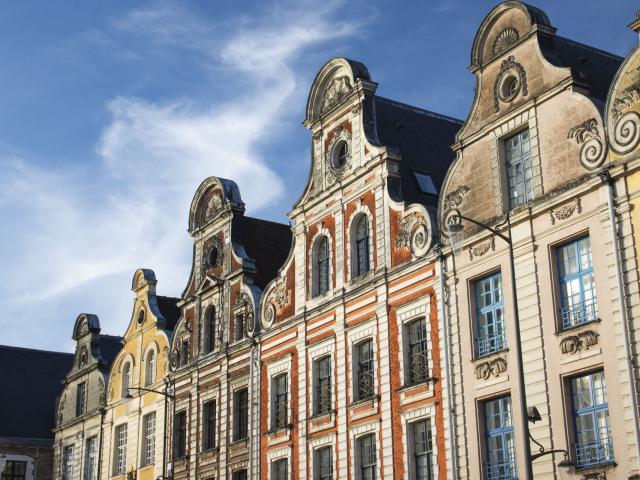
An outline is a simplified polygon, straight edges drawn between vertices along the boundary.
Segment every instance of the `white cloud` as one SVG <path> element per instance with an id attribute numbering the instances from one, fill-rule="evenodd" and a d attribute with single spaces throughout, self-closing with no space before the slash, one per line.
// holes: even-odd
<path id="1" fill-rule="evenodd" d="M 121 333 L 129 319 L 121 314 L 129 307 L 126 278 L 130 278 L 136 268 L 142 266 L 156 269 L 162 292 L 179 295 L 187 280 L 191 258 L 191 243 L 185 231 L 190 200 L 198 184 L 210 174 L 233 179 L 239 184 L 243 199 L 253 212 L 277 200 L 283 194 L 283 184 L 258 151 L 258 146 L 290 111 L 285 102 L 300 92 L 292 64 L 304 50 L 323 41 L 353 35 L 359 25 L 332 20 L 336 4 L 314 13 L 293 8 L 257 18 L 243 17 L 241 30 L 223 36 L 190 13 L 167 2 L 156 9 L 134 10 L 114 24 L 120 32 L 135 32 L 166 48 L 185 48 L 200 56 L 203 66 L 211 72 L 211 66 L 235 76 L 249 87 L 231 98 L 177 98 L 158 100 L 123 95 L 106 102 L 111 119 L 97 140 L 98 165 L 68 164 L 58 170 L 29 161 L 28 155 L 13 152 L 0 157 L 0 168 L 7 173 L 0 177 L 0 212 L 11 235 L 0 239 L 5 275 L 12 280 L 0 287 L 0 301 L 7 308 L 0 320 L 0 331 L 7 329 L 27 312 L 47 312 L 52 316 L 64 310 L 58 304 L 62 298 L 76 310 L 69 317 L 50 319 L 63 328 L 39 338 L 40 346 L 59 348 L 76 313 L 97 307 L 110 309 L 96 312 L 103 320 L 103 331 Z M 32 344 L 32 327 L 11 334 L 11 343 Z M 101 297 L 120 290 L 121 296 L 113 299 Z"/>

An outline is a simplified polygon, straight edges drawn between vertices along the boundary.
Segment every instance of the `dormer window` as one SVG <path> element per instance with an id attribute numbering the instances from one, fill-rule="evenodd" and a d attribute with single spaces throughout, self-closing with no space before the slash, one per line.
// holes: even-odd
<path id="1" fill-rule="evenodd" d="M 348 144 L 346 140 L 342 140 L 337 142 L 333 148 L 331 156 L 331 164 L 332 168 L 338 170 L 344 167 L 347 162 L 348 158 Z"/>
<path id="2" fill-rule="evenodd" d="M 313 249 L 313 297 L 325 294 L 329 289 L 329 244 L 327 236 L 322 236 L 317 239 Z"/>

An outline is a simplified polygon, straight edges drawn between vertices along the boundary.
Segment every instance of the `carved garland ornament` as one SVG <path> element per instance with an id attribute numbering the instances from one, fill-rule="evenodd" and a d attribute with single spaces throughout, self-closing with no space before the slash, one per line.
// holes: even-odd
<path id="1" fill-rule="evenodd" d="M 550 216 L 552 225 L 555 225 L 556 221 L 564 220 L 572 216 L 574 212 L 581 213 L 581 203 L 579 198 L 574 198 L 571 202 L 557 209 L 549 211 Z"/>
<path id="2" fill-rule="evenodd" d="M 494 86 L 494 109 L 496 113 L 500 111 L 500 102 L 508 102 L 514 99 L 520 92 L 524 96 L 528 96 L 528 89 L 526 73 L 525 69 L 521 64 L 516 62 L 514 56 L 510 56 L 502 61 L 500 71 L 496 79 Z"/>
<path id="3" fill-rule="evenodd" d="M 588 170 L 593 170 L 601 166 L 605 159 L 607 150 L 602 136 L 600 130 L 598 123 L 595 118 L 591 118 L 575 126 L 569 130 L 567 138 L 575 138 L 578 145 L 582 144 L 580 152 L 580 161 L 584 168 Z"/>
<path id="4" fill-rule="evenodd" d="M 480 257 L 486 254 L 490 250 L 495 252 L 495 240 L 492 236 L 492 238 L 484 242 L 478 244 L 472 247 L 469 247 L 469 255 L 471 260 L 476 257 Z"/>
<path id="5" fill-rule="evenodd" d="M 448 208 L 457 208 L 461 204 L 463 200 L 465 195 L 469 192 L 470 188 L 466 185 L 462 185 L 446 195 L 445 200 L 445 206 Z"/>
<path id="6" fill-rule="evenodd" d="M 333 79 L 325 91 L 321 109 L 321 113 L 323 114 L 341 102 L 350 94 L 353 89 L 349 77 L 345 75 Z"/>
<path id="7" fill-rule="evenodd" d="M 488 380 L 492 376 L 498 377 L 502 373 L 506 371 L 507 367 L 507 362 L 505 358 L 499 357 L 494 359 L 481 362 L 476 365 L 475 370 L 476 378 L 479 379 Z"/>
<path id="8" fill-rule="evenodd" d="M 203 224 L 211 220 L 219 213 L 223 210 L 223 200 L 221 194 L 217 193 L 212 193 L 208 200 L 204 210 L 203 219 Z"/>
<path id="9" fill-rule="evenodd" d="M 571 335 L 564 338 L 560 343 L 560 347 L 563 354 L 575 354 L 582 350 L 587 350 L 592 346 L 597 344 L 599 334 L 592 330 L 586 330 L 588 331 L 581 332 L 575 335 Z"/>

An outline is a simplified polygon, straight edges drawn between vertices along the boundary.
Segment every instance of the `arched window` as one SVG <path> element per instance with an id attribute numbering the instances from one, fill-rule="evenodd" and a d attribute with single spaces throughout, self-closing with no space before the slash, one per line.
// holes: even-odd
<path id="1" fill-rule="evenodd" d="M 130 363 L 126 362 L 122 367 L 121 376 L 121 397 L 124 398 L 128 395 L 129 391 L 130 382 L 131 376 L 130 367 Z"/>
<path id="2" fill-rule="evenodd" d="M 215 308 L 211 305 L 206 311 L 205 316 L 204 335 L 205 333 L 204 344 L 204 350 L 206 354 L 213 351 L 215 347 L 215 336 L 216 330 L 215 319 L 216 315 Z"/>
<path id="3" fill-rule="evenodd" d="M 326 293 L 329 289 L 329 244 L 327 236 L 321 236 L 316 242 L 314 246 L 313 261 L 313 296 L 317 296 Z"/>
<path id="4" fill-rule="evenodd" d="M 147 355 L 145 366 L 145 378 L 144 385 L 145 387 L 150 385 L 154 382 L 155 370 L 156 358 L 154 350 L 150 350 Z"/>
<path id="5" fill-rule="evenodd" d="M 355 220 L 352 227 L 351 256 L 352 278 L 355 278 L 365 274 L 369 271 L 369 236 L 368 219 L 365 214 L 360 214 Z"/>

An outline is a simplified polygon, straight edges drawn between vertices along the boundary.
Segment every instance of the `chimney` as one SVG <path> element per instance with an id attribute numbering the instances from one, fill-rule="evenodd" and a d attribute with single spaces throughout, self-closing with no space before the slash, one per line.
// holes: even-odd
<path id="1" fill-rule="evenodd" d="M 627 26 L 631 29 L 639 34 L 639 43 L 640 41 L 640 11 L 639 9 L 636 13 L 635 20 Z"/>

